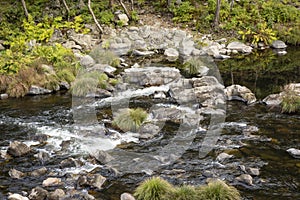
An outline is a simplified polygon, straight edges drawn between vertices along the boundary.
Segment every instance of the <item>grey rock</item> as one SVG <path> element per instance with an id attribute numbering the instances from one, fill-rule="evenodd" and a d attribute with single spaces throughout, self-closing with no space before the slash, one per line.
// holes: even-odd
<path id="1" fill-rule="evenodd" d="M 173 57 L 177 58 L 179 56 L 179 52 L 175 49 L 173 48 L 169 48 L 164 51 L 164 55 L 168 57 Z"/>
<path id="2" fill-rule="evenodd" d="M 53 178 L 52 177 L 45 179 L 42 183 L 43 187 L 57 186 L 62 184 L 61 179 L 59 178 Z"/>
<path id="3" fill-rule="evenodd" d="M 190 39 L 184 39 L 180 42 L 179 47 L 179 53 L 181 57 L 185 57 L 190 56 L 195 48 L 194 45 L 194 41 Z"/>
<path id="4" fill-rule="evenodd" d="M 114 159 L 110 154 L 105 151 L 101 150 L 98 150 L 98 151 L 90 153 L 90 156 L 96 159 L 99 163 L 104 165 L 110 162 Z"/>
<path id="5" fill-rule="evenodd" d="M 96 188 L 101 189 L 102 189 L 102 186 L 106 180 L 106 178 L 99 174 L 96 174 L 92 176 L 90 180 L 90 185 Z"/>
<path id="6" fill-rule="evenodd" d="M 49 94 L 53 92 L 52 90 L 46 89 L 45 88 L 34 85 L 32 85 L 29 90 L 27 94 L 28 95 L 38 95 Z"/>
<path id="7" fill-rule="evenodd" d="M 19 194 L 9 194 L 8 199 L 9 200 L 30 200 L 28 198 L 23 196 Z"/>
<path id="8" fill-rule="evenodd" d="M 60 168 L 65 168 L 76 167 L 77 165 L 76 160 L 75 159 L 70 157 L 71 158 L 68 158 L 64 160 L 63 159 L 60 163 Z"/>
<path id="9" fill-rule="evenodd" d="M 46 167 L 42 167 L 42 168 L 37 169 L 29 173 L 31 175 L 29 176 L 38 177 L 44 175 L 48 172 L 48 171 Z"/>
<path id="10" fill-rule="evenodd" d="M 238 177 L 236 177 L 236 180 L 241 182 L 244 183 L 245 183 L 249 185 L 253 185 L 253 179 L 251 175 L 247 174 L 243 174 Z"/>
<path id="11" fill-rule="evenodd" d="M 64 81 L 65 82 L 60 82 L 60 86 L 59 84 L 60 87 L 60 90 L 69 90 L 70 88 L 70 84 L 69 83 Z"/>
<path id="12" fill-rule="evenodd" d="M 154 124 L 150 123 L 143 123 L 139 129 L 139 138 L 146 139 L 152 138 L 159 133 L 160 129 L 160 127 Z"/>
<path id="13" fill-rule="evenodd" d="M 222 163 L 223 162 L 226 160 L 227 160 L 233 157 L 233 155 L 229 155 L 229 154 L 222 152 L 224 153 L 219 154 L 216 159 L 218 161 Z"/>
<path id="14" fill-rule="evenodd" d="M 281 103 L 283 98 L 282 95 L 278 94 L 271 94 L 269 95 L 262 100 L 262 103 L 263 101 L 266 105 L 273 106 L 279 106 Z"/>
<path id="15" fill-rule="evenodd" d="M 37 187 L 32 189 L 30 194 L 29 197 L 30 200 L 46 200 L 48 195 L 48 191 L 40 187 Z"/>
<path id="16" fill-rule="evenodd" d="M 128 25 L 129 19 L 127 15 L 125 14 L 118 14 L 117 16 L 118 20 L 120 20 L 123 24 L 124 25 Z"/>
<path id="17" fill-rule="evenodd" d="M 96 88 L 96 91 L 91 93 L 89 93 L 85 96 L 89 98 L 91 97 L 92 98 L 102 98 L 111 97 L 112 95 L 112 93 L 107 90 L 99 88 Z"/>
<path id="18" fill-rule="evenodd" d="M 248 104 L 250 104 L 256 102 L 256 98 L 254 94 L 251 91 L 251 90 L 244 86 L 236 85 L 232 85 L 225 88 L 225 93 L 228 101 L 229 100 L 239 100 L 244 102 Z"/>
<path id="19" fill-rule="evenodd" d="M 93 67 L 91 66 L 95 65 L 95 61 L 90 55 L 87 55 L 83 56 L 83 57 L 80 62 L 81 66 L 88 68 L 89 67 Z"/>
<path id="20" fill-rule="evenodd" d="M 1 43 L 0 46 L 0 51 L 5 50 L 5 48 Z"/>
<path id="21" fill-rule="evenodd" d="M 208 55 L 215 57 L 220 54 L 218 46 L 214 45 L 211 46 L 210 45 L 206 51 Z"/>
<path id="22" fill-rule="evenodd" d="M 122 193 L 120 197 L 120 200 L 135 200 L 135 199 L 131 194 L 127 193 Z"/>
<path id="23" fill-rule="evenodd" d="M 153 86 L 164 85 L 169 83 L 181 77 L 181 75 L 178 69 L 167 67 L 146 67 L 144 68 L 133 68 L 125 69 L 125 73 L 123 77 L 123 82 L 137 85 L 142 86 Z"/>
<path id="24" fill-rule="evenodd" d="M 155 93 L 153 98 L 156 99 L 165 99 L 166 98 L 166 94 L 163 92 L 157 92 Z"/>
<path id="25" fill-rule="evenodd" d="M 131 49 L 131 42 L 129 42 L 127 43 L 111 44 L 110 46 L 110 50 L 116 54 L 117 56 L 121 56 L 129 54 L 128 53 Z"/>
<path id="26" fill-rule="evenodd" d="M 87 34 L 83 34 L 75 33 L 75 31 L 71 31 L 69 34 L 69 39 L 75 41 L 75 43 L 79 45 L 86 50 L 91 50 L 94 45 L 96 44 L 96 40 L 93 40 L 92 36 Z"/>
<path id="27" fill-rule="evenodd" d="M 6 99 L 9 97 L 8 94 L 4 93 L 5 94 L 0 94 L 0 98 L 1 100 Z"/>
<path id="28" fill-rule="evenodd" d="M 133 55 L 140 56 L 147 56 L 152 55 L 156 52 L 152 51 L 145 51 L 133 50 L 132 54 L 133 52 Z"/>
<path id="29" fill-rule="evenodd" d="M 16 179 L 20 179 L 26 176 L 26 174 L 22 172 L 15 169 L 10 169 L 9 172 L 9 176 Z"/>
<path id="30" fill-rule="evenodd" d="M 287 47 L 287 46 L 283 41 L 279 40 L 276 40 L 272 42 L 271 47 L 277 49 L 283 49 Z"/>
<path id="31" fill-rule="evenodd" d="M 247 53 L 251 53 L 252 51 L 252 47 L 249 46 L 237 41 L 233 42 L 232 42 L 227 45 L 227 49 L 233 50 L 237 50 L 238 52 Z"/>
<path id="32" fill-rule="evenodd" d="M 116 68 L 111 66 L 107 64 L 95 64 L 94 66 L 88 69 L 88 71 L 97 71 L 107 73 L 108 75 L 112 75 L 117 69 Z"/>
<path id="33" fill-rule="evenodd" d="M 251 168 L 251 166 L 248 170 L 250 175 L 259 176 L 260 172 L 258 168 Z"/>
<path id="34" fill-rule="evenodd" d="M 13 141 L 15 142 L 11 142 L 7 151 L 8 153 L 9 154 L 13 156 L 18 157 L 22 156 L 30 152 L 31 150 L 31 148 L 27 146 L 27 145 L 23 143 L 18 141 Z"/>
<path id="35" fill-rule="evenodd" d="M 293 157 L 297 159 L 300 159 L 300 150 L 299 149 L 291 148 L 286 151 Z"/>
<path id="36" fill-rule="evenodd" d="M 66 194 L 65 193 L 62 189 L 56 189 L 55 191 L 51 192 L 50 193 L 48 199 L 51 200 L 60 200 L 64 198 Z"/>

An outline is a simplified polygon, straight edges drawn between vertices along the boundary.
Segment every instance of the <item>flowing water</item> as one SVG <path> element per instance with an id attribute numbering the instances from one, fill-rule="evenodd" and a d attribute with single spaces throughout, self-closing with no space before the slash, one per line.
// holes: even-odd
<path id="1" fill-rule="evenodd" d="M 226 122 L 222 124 L 223 130 L 215 149 L 209 153 L 206 157 L 199 159 L 199 145 L 204 137 L 202 131 L 200 130 L 190 147 L 176 162 L 169 165 L 162 165 L 153 172 L 128 173 L 109 177 L 102 191 L 90 191 L 99 199 L 118 199 L 121 192 L 131 192 L 141 180 L 148 177 L 150 173 L 159 175 L 177 185 L 187 183 L 195 185 L 204 184 L 207 177 L 216 177 L 224 179 L 237 187 L 245 199 L 300 199 L 300 160 L 293 158 L 285 151 L 289 148 L 300 148 L 300 114 L 293 115 L 281 114 L 278 110 L 270 109 L 261 104 L 247 106 L 239 102 L 228 102 Z M 88 162 L 87 158 L 89 153 L 99 148 L 108 150 L 124 142 L 130 143 L 119 145 L 119 148 L 128 152 L 151 152 L 156 148 L 166 144 L 173 137 L 178 125 L 168 122 L 162 130 L 163 134 L 159 137 L 152 140 L 138 143 L 137 139 L 131 134 L 123 135 L 111 128 L 110 121 L 112 117 L 110 109 L 106 107 L 96 110 L 97 116 L 100 123 L 80 126 L 74 122 L 72 111 L 72 99 L 69 93 L 43 96 L 27 97 L 19 99 L 0 100 L 0 147 L 2 153 L 6 150 L 10 142 L 16 140 L 22 141 L 35 148 L 31 155 L 7 160 L 0 157 L 0 199 L 6 199 L 8 192 L 30 191 L 34 187 L 41 184 L 47 176 L 33 177 L 28 176 L 22 179 L 12 179 L 9 175 L 9 170 L 13 168 L 26 172 L 45 166 L 54 174 L 61 177 L 70 172 L 77 173 L 81 170 L 90 171 L 104 167 Z M 248 57 L 241 59 L 218 62 L 225 85 L 233 83 L 247 86 L 256 93 L 257 97 L 261 99 L 271 93 L 278 92 L 283 85 L 290 82 L 300 82 L 299 48 L 297 49 L 288 49 L 289 53 L 285 56 L 279 57 L 271 53 L 265 52 L 260 59 L 256 57 Z M 260 175 L 254 178 L 252 186 L 235 181 L 235 177 L 243 173 L 240 166 L 260 168 Z M 60 169 L 59 162 L 71 156 L 80 159 L 85 164 L 79 169 Z M 235 156 L 223 165 L 215 161 L 216 156 L 224 150 Z M 146 107 L 149 103 L 147 99 L 136 99 L 130 103 Z M 247 135 L 247 128 L 257 127 L 258 131 Z M 42 159 L 37 156 L 39 152 L 46 152 L 49 156 Z M 37 142 L 42 135 L 46 135 L 46 144 Z M 65 143 L 69 144 L 67 148 L 63 147 Z M 103 126 L 109 127 L 104 132 Z"/>

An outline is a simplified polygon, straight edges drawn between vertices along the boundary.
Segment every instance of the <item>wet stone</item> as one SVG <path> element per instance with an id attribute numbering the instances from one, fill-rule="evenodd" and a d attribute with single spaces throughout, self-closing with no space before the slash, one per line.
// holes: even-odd
<path id="1" fill-rule="evenodd" d="M 53 192 L 50 192 L 48 199 L 51 200 L 59 200 L 63 199 L 64 195 L 65 197 L 65 192 L 61 189 L 57 189 Z"/>
<path id="2" fill-rule="evenodd" d="M 135 199 L 131 194 L 127 193 L 122 193 L 120 197 L 120 200 L 135 200 Z"/>
<path id="3" fill-rule="evenodd" d="M 48 191 L 40 187 L 35 187 L 37 188 L 32 189 L 30 194 L 29 197 L 30 200 L 46 200 L 48 195 Z"/>
<path id="4" fill-rule="evenodd" d="M 237 181 L 248 184 L 249 185 L 253 185 L 253 179 L 251 175 L 247 174 L 243 174 L 236 178 Z"/>
<path id="5" fill-rule="evenodd" d="M 260 173 L 259 169 L 257 168 L 249 168 L 249 170 L 248 170 L 250 175 L 258 176 Z"/>
<path id="6" fill-rule="evenodd" d="M 37 169 L 31 172 L 30 171 L 30 176 L 37 177 L 44 175 L 48 172 L 47 168 L 46 167 L 42 167 L 42 168 Z"/>
<path id="7" fill-rule="evenodd" d="M 30 147 L 29 147 L 25 144 L 21 142 L 17 141 L 13 141 L 15 142 L 11 142 L 7 152 L 9 152 L 7 153 L 13 156 L 18 157 L 19 157 L 24 155 L 30 152 L 31 151 Z"/>
<path id="8" fill-rule="evenodd" d="M 16 179 L 20 179 L 26 176 L 26 174 L 22 172 L 15 169 L 11 169 L 9 172 L 9 176 Z"/>
<path id="9" fill-rule="evenodd" d="M 47 178 L 47 179 L 43 181 L 42 185 L 44 186 L 42 187 L 57 186 L 62 184 L 62 183 L 60 178 Z"/>
<path id="10" fill-rule="evenodd" d="M 19 194 L 11 194 L 8 196 L 8 200 L 30 200 L 28 198 L 23 196 Z"/>

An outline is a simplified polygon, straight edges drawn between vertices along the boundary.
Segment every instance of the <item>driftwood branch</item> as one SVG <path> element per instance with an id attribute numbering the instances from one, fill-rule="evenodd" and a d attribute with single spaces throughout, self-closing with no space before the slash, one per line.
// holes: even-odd
<path id="1" fill-rule="evenodd" d="M 91 7 L 91 0 L 88 0 L 88 7 L 89 11 L 91 14 L 95 23 L 101 34 L 103 33 L 103 30 L 98 21 L 96 18 L 96 17 Z"/>
<path id="2" fill-rule="evenodd" d="M 25 0 L 21 0 L 23 9 L 24 9 L 24 12 L 27 19 L 28 19 L 29 14 L 26 6 Z"/>

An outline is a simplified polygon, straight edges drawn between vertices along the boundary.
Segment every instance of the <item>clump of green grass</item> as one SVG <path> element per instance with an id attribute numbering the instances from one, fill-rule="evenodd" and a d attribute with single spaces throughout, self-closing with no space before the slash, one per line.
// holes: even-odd
<path id="1" fill-rule="evenodd" d="M 285 95 L 282 100 L 281 105 L 282 108 L 281 109 L 282 113 L 293 113 L 300 112 L 300 96 L 294 93 L 292 93 L 290 92 Z"/>
<path id="2" fill-rule="evenodd" d="M 134 195 L 135 196 L 137 200 L 169 200 L 168 195 L 172 193 L 174 189 L 172 185 L 168 182 L 159 177 L 153 177 L 151 178 L 146 180 L 141 183 L 136 189 Z"/>
<path id="3" fill-rule="evenodd" d="M 122 130 L 125 131 L 129 131 L 136 132 L 144 121 L 145 121 L 148 115 L 147 112 L 140 108 L 135 108 L 137 109 L 125 109 L 121 110 L 119 114 L 117 115 L 113 121 L 113 125 L 117 126 L 118 127 Z"/>
<path id="4" fill-rule="evenodd" d="M 109 79 L 107 75 L 106 74 L 95 71 L 94 71 L 86 73 L 80 74 L 79 74 L 76 79 L 73 83 L 71 89 L 72 95 L 80 97 L 83 97 L 90 93 L 95 92 L 97 88 L 101 88 L 104 89 L 107 87 L 107 83 Z"/>
<path id="5" fill-rule="evenodd" d="M 205 67 L 205 66 L 204 62 L 200 61 L 202 60 L 198 58 L 193 58 L 193 57 L 188 60 L 182 65 L 181 70 L 188 75 L 191 76 L 201 75 L 202 72 L 203 74 Z"/>
<path id="6" fill-rule="evenodd" d="M 195 188 L 195 187 L 188 185 L 184 185 L 176 188 L 175 189 L 170 196 L 169 200 L 170 199 L 179 200 L 197 200 L 197 192 Z"/>
<path id="7" fill-rule="evenodd" d="M 216 180 L 218 181 L 213 181 L 209 183 L 205 186 L 201 186 L 197 189 L 198 191 L 198 198 L 196 199 L 203 200 L 239 200 L 242 198 L 241 197 L 237 189 L 233 187 L 228 185 L 224 182 L 220 180 Z"/>

